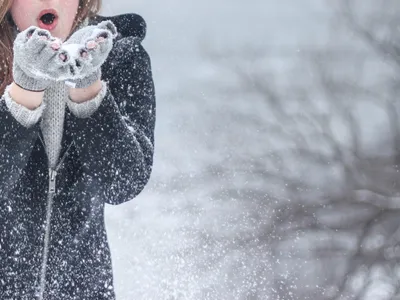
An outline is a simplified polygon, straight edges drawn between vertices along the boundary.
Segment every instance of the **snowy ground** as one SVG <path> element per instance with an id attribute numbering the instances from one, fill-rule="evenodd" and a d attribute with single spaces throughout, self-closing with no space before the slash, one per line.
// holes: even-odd
<path id="1" fill-rule="evenodd" d="M 211 93 L 202 80 L 213 72 L 213 66 L 206 63 L 203 58 L 204 47 L 224 48 L 263 47 L 272 53 L 278 71 L 282 72 L 302 48 L 325 42 L 324 27 L 327 23 L 327 9 L 317 0 L 298 1 L 294 0 L 276 1 L 254 0 L 250 1 L 228 0 L 213 1 L 159 0 L 119 0 L 109 1 L 105 0 L 103 15 L 112 15 L 129 12 L 140 13 L 148 22 L 148 34 L 144 44 L 152 59 L 157 91 L 157 105 L 156 152 L 153 176 L 145 191 L 133 201 L 116 207 L 107 207 L 106 219 L 115 270 L 115 283 L 118 300 L 149 299 L 164 300 L 193 299 L 267 299 L 272 264 L 268 258 L 268 249 L 257 249 L 249 245 L 235 245 L 235 237 L 250 235 L 257 230 L 257 224 L 252 223 L 245 217 L 260 209 L 252 203 L 245 204 L 237 201 L 225 202 L 211 196 L 218 183 L 200 175 L 212 163 L 217 164 L 227 156 L 227 149 L 210 149 L 206 140 L 214 137 L 200 134 L 208 110 L 213 109 L 210 99 L 201 98 Z M 226 135 L 235 135 L 227 128 Z M 230 180 L 220 182 L 229 186 Z"/>

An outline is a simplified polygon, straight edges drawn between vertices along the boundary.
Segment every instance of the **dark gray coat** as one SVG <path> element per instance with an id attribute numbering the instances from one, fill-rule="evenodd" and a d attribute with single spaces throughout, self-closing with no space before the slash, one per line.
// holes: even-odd
<path id="1" fill-rule="evenodd" d="M 89 23 L 94 24 L 106 19 L 112 20 L 120 33 L 108 58 L 102 68 L 102 79 L 108 82 L 109 88 L 98 110 L 89 118 L 77 118 L 67 108 L 66 112 L 59 168 L 56 175 L 50 226 L 50 239 L 45 267 L 46 271 L 43 299 L 54 300 L 69 299 L 90 300 L 115 299 L 111 259 L 104 221 L 104 203 L 116 205 L 132 199 L 141 192 L 149 179 L 153 162 L 155 115 L 155 95 L 149 56 L 141 45 L 146 29 L 144 20 L 134 13 L 112 17 L 95 16 Z M 44 239 L 48 209 L 47 200 L 49 192 L 50 179 L 45 150 L 41 137 L 39 122 L 30 128 L 23 127 L 9 112 L 5 103 L 1 100 L 0 105 L 0 299 L 36 299 L 43 263 Z"/>

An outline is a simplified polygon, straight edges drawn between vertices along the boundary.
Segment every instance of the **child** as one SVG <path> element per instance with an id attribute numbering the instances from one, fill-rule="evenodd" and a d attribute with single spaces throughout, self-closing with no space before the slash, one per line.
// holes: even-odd
<path id="1" fill-rule="evenodd" d="M 108 18 L 97 15 L 100 8 L 100 0 L 4 0 L 0 5 L 0 111 L 0 299 L 103 300 L 115 299 L 111 259 L 104 221 L 104 204 L 120 204 L 133 198 L 140 193 L 148 181 L 152 170 L 154 143 L 155 111 L 155 95 L 149 56 L 141 45 L 146 29 L 144 20 L 139 15 L 127 14 Z"/>

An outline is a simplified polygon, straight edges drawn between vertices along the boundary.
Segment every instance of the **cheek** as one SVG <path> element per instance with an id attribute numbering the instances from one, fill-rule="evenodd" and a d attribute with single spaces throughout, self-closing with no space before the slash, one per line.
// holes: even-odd
<path id="1" fill-rule="evenodd" d="M 64 20 L 67 26 L 67 27 L 71 28 L 76 16 L 78 8 L 79 2 L 78 0 L 62 0 L 61 2 L 63 3 L 62 8 L 63 6 L 63 13 L 64 11 L 62 18 L 65 18 L 65 20 Z"/>
<path id="2" fill-rule="evenodd" d="M 60 4 L 60 9 L 62 6 L 62 12 L 63 12 L 59 19 L 59 23 L 57 27 L 56 32 L 54 32 L 55 36 L 59 37 L 61 40 L 65 40 L 65 38 L 69 35 L 72 28 L 73 23 L 75 19 L 78 8 L 79 2 L 79 0 L 62 0 L 58 3 Z"/>
<path id="3" fill-rule="evenodd" d="M 12 4 L 11 9 L 10 11 L 13 19 L 16 24 L 21 31 L 27 28 L 33 24 L 36 18 L 37 17 L 33 15 L 35 4 L 33 0 L 14 0 Z"/>
<path id="4" fill-rule="evenodd" d="M 63 8 L 64 11 L 66 16 L 68 16 L 69 19 L 74 19 L 75 16 L 77 12 L 79 4 L 79 0 L 62 0 L 60 3 Z"/>

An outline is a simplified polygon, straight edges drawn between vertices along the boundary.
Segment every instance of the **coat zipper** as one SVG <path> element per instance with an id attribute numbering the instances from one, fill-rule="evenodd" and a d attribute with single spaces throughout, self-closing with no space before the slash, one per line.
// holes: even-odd
<path id="1" fill-rule="evenodd" d="M 49 179 L 48 194 L 46 210 L 46 223 L 44 241 L 44 245 L 43 252 L 41 269 L 39 290 L 35 296 L 37 296 L 39 300 L 43 300 L 44 293 L 45 289 L 46 273 L 47 267 L 48 255 L 50 240 L 50 231 L 51 219 L 52 211 L 53 199 L 56 193 L 56 178 L 57 172 L 61 166 L 69 150 L 73 143 L 71 142 L 64 154 L 59 163 L 55 169 L 49 167 Z M 46 147 L 44 142 L 42 138 L 39 133 L 39 137 L 44 147 L 47 157 Z"/>

